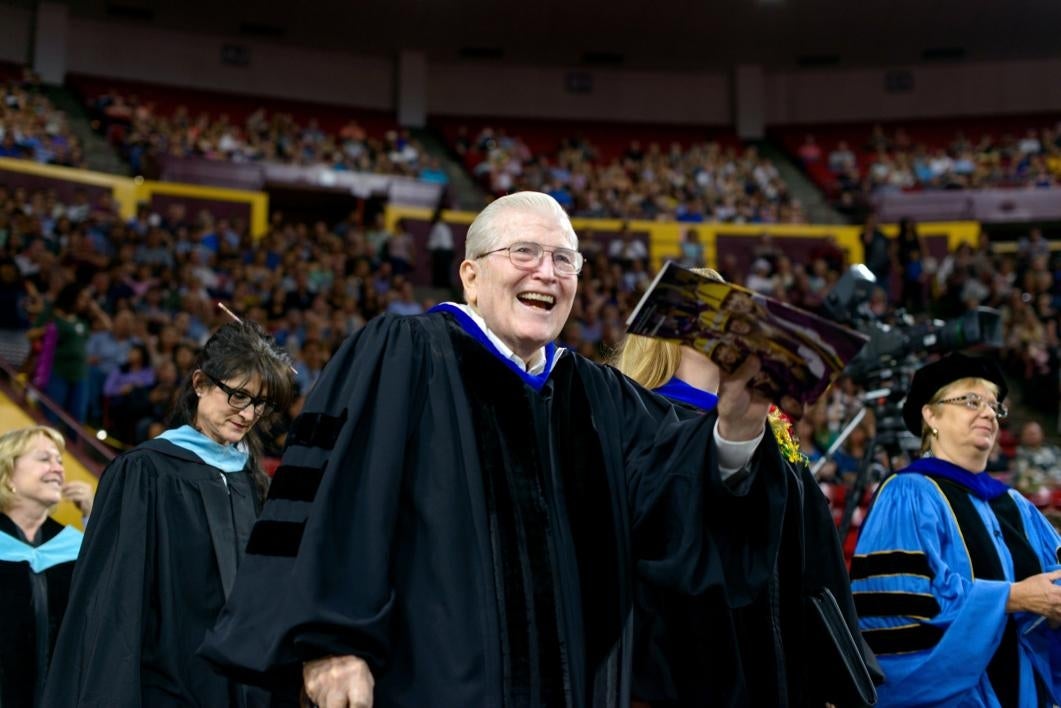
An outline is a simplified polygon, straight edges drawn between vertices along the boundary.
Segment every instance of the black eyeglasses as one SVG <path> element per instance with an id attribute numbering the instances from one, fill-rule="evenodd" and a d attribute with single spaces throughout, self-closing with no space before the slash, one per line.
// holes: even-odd
<path id="1" fill-rule="evenodd" d="M 203 370 L 203 374 L 223 392 L 227 395 L 228 404 L 233 408 L 241 411 L 252 405 L 256 415 L 270 415 L 276 408 L 275 403 L 265 398 L 257 398 L 250 395 L 244 390 L 232 388 Z"/>
<path id="2" fill-rule="evenodd" d="M 964 395 L 947 399 L 943 399 L 935 402 L 941 404 L 951 404 L 962 405 L 970 410 L 981 411 L 986 406 L 993 410 L 997 419 L 1005 419 L 1008 415 L 1008 409 L 1004 404 L 997 402 L 989 402 L 977 393 L 968 393 Z"/>
<path id="3" fill-rule="evenodd" d="M 572 249 L 563 248 L 547 249 L 537 243 L 529 242 L 515 242 L 509 246 L 492 250 L 475 257 L 480 258 L 499 252 L 506 251 L 512 264 L 523 270 L 534 270 L 540 266 L 546 253 L 551 254 L 554 270 L 556 274 L 562 277 L 577 275 L 581 271 L 584 260 L 582 254 Z"/>

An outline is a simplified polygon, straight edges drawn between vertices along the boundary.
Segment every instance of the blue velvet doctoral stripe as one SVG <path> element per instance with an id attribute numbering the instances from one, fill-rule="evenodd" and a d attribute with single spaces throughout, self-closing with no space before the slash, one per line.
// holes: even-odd
<path id="1" fill-rule="evenodd" d="M 673 377 L 668 381 L 653 391 L 673 401 L 684 403 L 697 408 L 705 412 L 709 412 L 717 406 L 718 396 L 712 393 L 696 388 L 677 377 Z"/>
<path id="2" fill-rule="evenodd" d="M 470 316 L 457 306 L 451 303 L 442 303 L 432 308 L 429 312 L 443 312 L 451 314 L 465 331 L 468 334 L 481 343 L 488 351 L 492 353 L 536 391 L 540 391 L 549 378 L 555 363 L 557 348 L 555 343 L 550 342 L 545 347 L 545 367 L 541 374 L 534 375 L 527 372 L 497 349 L 486 334 Z"/>
<path id="3" fill-rule="evenodd" d="M 897 473 L 917 473 L 945 478 L 961 486 L 980 499 L 989 501 L 1007 493 L 1010 488 L 1003 483 L 995 479 L 985 472 L 973 473 L 950 462 L 941 459 L 929 457 L 921 457 Z"/>

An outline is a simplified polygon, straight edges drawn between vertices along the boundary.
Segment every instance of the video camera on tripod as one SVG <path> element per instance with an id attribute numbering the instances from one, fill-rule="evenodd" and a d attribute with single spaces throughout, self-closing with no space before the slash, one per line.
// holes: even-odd
<path id="1" fill-rule="evenodd" d="M 929 353 L 948 353 L 981 346 L 998 347 L 1002 346 L 1002 327 L 999 311 L 985 307 L 979 307 L 951 320 L 933 320 L 917 323 L 901 309 L 896 313 L 897 321 L 893 324 L 883 323 L 868 310 L 869 296 L 876 285 L 875 276 L 864 266 L 859 264 L 851 267 L 827 295 L 823 306 L 827 314 L 837 322 L 852 325 L 871 339 L 845 369 L 845 373 L 859 382 L 873 379 L 881 370 L 903 362 L 913 356 Z"/>
<path id="2" fill-rule="evenodd" d="M 925 355 L 988 347 L 1001 347 L 1003 338 L 1000 313 L 992 308 L 979 307 L 951 320 L 933 320 L 918 322 L 903 310 L 897 310 L 891 322 L 884 322 L 868 309 L 870 296 L 877 286 L 875 276 L 863 264 L 856 264 L 849 269 L 826 296 L 823 306 L 826 315 L 835 321 L 852 326 L 870 338 L 867 344 L 848 364 L 843 372 L 863 389 L 863 408 L 845 426 L 837 438 L 811 470 L 816 474 L 865 416 L 867 409 L 874 412 L 876 423 L 875 435 L 867 444 L 852 488 L 848 496 L 840 527 L 841 539 L 846 536 L 854 512 L 870 478 L 880 478 L 892 470 L 892 460 L 904 453 L 908 455 L 920 450 L 920 440 L 906 429 L 900 410 L 915 371 L 923 365 Z M 877 461 L 877 449 L 884 449 L 888 460 L 887 468 Z"/>

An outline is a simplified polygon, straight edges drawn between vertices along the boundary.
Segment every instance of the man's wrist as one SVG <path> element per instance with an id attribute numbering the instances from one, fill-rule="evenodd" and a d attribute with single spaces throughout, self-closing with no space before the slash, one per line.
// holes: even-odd
<path id="1" fill-rule="evenodd" d="M 744 442 L 756 439 L 762 435 L 765 429 L 765 422 L 759 422 L 748 424 L 733 424 L 720 417 L 718 421 L 718 435 L 727 441 L 734 442 Z"/>

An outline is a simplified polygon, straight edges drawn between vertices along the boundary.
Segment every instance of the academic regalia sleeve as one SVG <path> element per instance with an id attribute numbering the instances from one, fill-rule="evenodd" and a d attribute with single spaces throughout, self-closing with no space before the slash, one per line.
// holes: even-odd
<path id="1" fill-rule="evenodd" d="M 199 653 L 227 673 L 247 683 L 274 685 L 300 681 L 301 662 L 327 655 L 358 655 L 367 661 L 375 674 L 387 664 L 395 594 L 390 583 L 393 537 L 405 464 L 417 452 L 411 439 L 417 429 L 431 363 L 431 345 L 416 318 L 378 317 L 344 343 L 328 363 L 291 430 L 263 512 L 255 526 L 228 601 Z"/>
<path id="2" fill-rule="evenodd" d="M 651 584 L 696 597 L 719 589 L 731 607 L 746 606 L 758 595 L 772 574 L 779 547 L 787 487 L 785 471 L 774 437 L 767 434 L 750 462 L 751 482 L 743 493 L 735 493 L 721 479 L 713 432 L 717 417 L 715 413 L 692 415 L 674 410 L 669 403 L 630 382 L 623 381 L 622 427 L 625 434 L 625 462 L 632 512 L 632 524 L 639 575 Z"/>
<path id="3" fill-rule="evenodd" d="M 805 461 L 785 463 L 795 468 L 791 474 L 799 477 L 802 488 L 802 512 L 804 592 L 814 593 L 826 587 L 833 596 L 873 682 L 878 685 L 884 681 L 884 675 L 875 655 L 862 636 L 851 590 L 850 579 L 836 527 L 828 502 Z M 841 675 L 837 668 L 825 662 L 810 662 L 809 669 L 811 682 L 824 690 L 835 685 Z"/>
<path id="4" fill-rule="evenodd" d="M 1036 552 L 1041 566 L 1045 572 L 1051 570 L 1057 569 L 1061 563 L 1061 536 L 1045 516 L 1029 501 L 1017 491 L 1011 489 L 1009 493 L 1017 505 L 1023 521 L 1028 542 Z"/>
<path id="5" fill-rule="evenodd" d="M 861 533 L 851 568 L 853 591 L 863 636 L 876 654 L 886 678 L 879 690 L 881 704 L 911 706 L 948 705 L 959 696 L 983 695 L 987 668 L 1000 642 L 1007 619 L 1005 608 L 1011 584 L 1005 581 L 973 579 L 970 562 L 961 533 L 944 498 L 934 482 L 918 474 L 898 474 L 886 481 L 874 502 Z"/>
<path id="6" fill-rule="evenodd" d="M 50 666 L 43 704 L 52 707 L 102 708 L 112 706 L 135 706 L 141 704 L 141 662 L 142 636 L 155 548 L 153 523 L 157 487 L 153 468 L 145 455 L 135 452 L 116 459 L 103 473 L 95 498 L 91 522 L 87 526 L 73 576 L 68 609 L 61 627 Z"/>
<path id="7" fill-rule="evenodd" d="M 1044 679 L 1050 689 L 1055 702 L 1061 699 L 1061 629 L 1052 628 L 1043 617 L 1029 613 L 1020 613 L 1015 616 L 1021 645 L 1032 662 L 1038 675 Z M 1011 493 L 1019 508 L 1029 544 L 1036 552 L 1044 572 L 1060 569 L 1061 536 L 1037 508 L 1016 491 Z"/>

